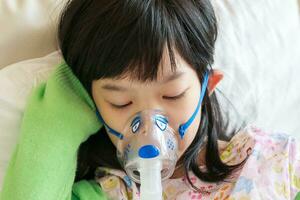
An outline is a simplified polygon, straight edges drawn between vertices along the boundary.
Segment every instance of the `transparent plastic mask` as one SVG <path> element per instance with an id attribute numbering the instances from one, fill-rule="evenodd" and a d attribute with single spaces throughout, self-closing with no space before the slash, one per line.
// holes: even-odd
<path id="1" fill-rule="evenodd" d="M 169 120 L 162 111 L 156 110 L 145 110 L 136 114 L 128 120 L 122 132 L 124 137 L 120 140 L 118 140 L 117 149 L 117 157 L 127 173 L 135 182 L 140 183 L 140 170 L 143 164 L 143 160 L 149 163 L 151 161 L 160 163 L 161 167 L 160 171 L 162 180 L 169 178 L 173 174 L 178 157 L 177 152 L 178 146 L 175 132 L 169 125 Z"/>

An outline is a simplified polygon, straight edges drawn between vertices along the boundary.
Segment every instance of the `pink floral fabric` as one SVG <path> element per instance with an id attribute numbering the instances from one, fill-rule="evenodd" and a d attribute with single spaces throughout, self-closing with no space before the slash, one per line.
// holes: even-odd
<path id="1" fill-rule="evenodd" d="M 190 171 L 189 173 L 192 183 L 201 191 L 197 191 L 192 188 L 185 177 L 174 179 L 169 179 L 163 182 L 163 200 L 248 200 L 252 199 L 259 200 L 273 200 L 300 199 L 300 149 L 299 142 L 289 135 L 284 133 L 268 132 L 251 125 L 249 125 L 243 130 L 236 134 L 229 142 L 221 153 L 221 159 L 228 164 L 235 164 L 239 163 L 249 155 L 248 160 L 225 181 L 214 183 L 203 182 Z M 124 171 L 100 167 L 97 167 L 95 179 L 99 185 L 111 200 L 139 200 L 139 190 L 136 184 L 128 177 Z"/>

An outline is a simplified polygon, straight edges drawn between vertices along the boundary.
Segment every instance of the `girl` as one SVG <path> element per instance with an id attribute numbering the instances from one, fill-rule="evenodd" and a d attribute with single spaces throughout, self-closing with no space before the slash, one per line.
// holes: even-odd
<path id="1" fill-rule="evenodd" d="M 231 130 L 227 129 L 229 121 L 222 113 L 215 91 L 223 76 L 221 72 L 212 68 L 215 42 L 217 37 L 217 23 L 213 8 L 209 0 L 142 0 L 74 0 L 68 2 L 60 18 L 58 34 L 59 45 L 65 62 L 60 64 L 47 82 L 35 89 L 29 101 L 24 117 L 21 130 L 22 136 L 10 163 L 2 193 L 2 199 L 94 199 L 140 199 L 139 186 L 128 177 L 116 156 L 119 139 L 110 130 L 123 134 L 122 130 L 128 119 L 136 113 L 148 109 L 161 109 L 169 116 L 169 125 L 177 131 L 176 138 L 178 145 L 178 158 L 174 172 L 170 178 L 163 182 L 163 199 L 295 199 L 300 189 L 300 173 L 299 148 L 295 140 L 286 134 L 265 132 L 253 126 L 242 127 Z M 178 125 L 191 120 L 184 133 L 179 132 Z M 17 167 L 25 169 L 18 173 Z M 29 169 L 35 170 L 30 174 Z"/>

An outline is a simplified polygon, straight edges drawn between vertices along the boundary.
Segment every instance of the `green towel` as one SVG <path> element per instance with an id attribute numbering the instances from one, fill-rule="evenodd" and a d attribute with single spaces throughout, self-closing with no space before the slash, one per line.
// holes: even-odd
<path id="1" fill-rule="evenodd" d="M 75 175 L 77 163 L 77 152 L 80 145 L 83 142 L 91 135 L 97 132 L 102 126 L 95 114 L 95 104 L 81 83 L 73 73 L 67 64 L 63 61 L 54 70 L 47 81 L 40 84 L 34 88 L 27 102 L 22 121 L 20 135 L 7 169 L 4 179 L 2 190 L 0 196 L 0 200 L 68 200 L 72 199 L 76 200 L 80 199 L 95 200 L 106 199 L 105 195 L 95 181 L 91 180 L 84 180 L 74 184 Z"/>

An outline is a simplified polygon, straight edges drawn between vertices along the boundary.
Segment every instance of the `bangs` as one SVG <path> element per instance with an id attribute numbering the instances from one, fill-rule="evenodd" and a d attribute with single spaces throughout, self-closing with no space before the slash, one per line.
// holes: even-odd
<path id="1" fill-rule="evenodd" d="M 201 75 L 213 62 L 214 46 L 217 35 L 216 21 L 213 10 L 209 3 L 201 5 L 195 1 L 187 1 L 175 0 L 169 1 L 145 0 L 141 1 L 131 0 L 112 0 L 106 1 L 101 0 L 97 1 L 87 1 L 79 6 L 75 3 L 68 3 L 62 16 L 59 27 L 59 34 L 60 44 L 64 58 L 75 74 L 86 87 L 89 91 L 93 80 L 108 78 L 118 79 L 126 76 L 136 80 L 144 82 L 157 80 L 158 71 L 165 49 L 168 53 L 167 56 L 170 61 L 172 71 L 176 71 L 175 51 L 190 65 Z M 65 12 L 69 9 L 75 12 Z"/>

